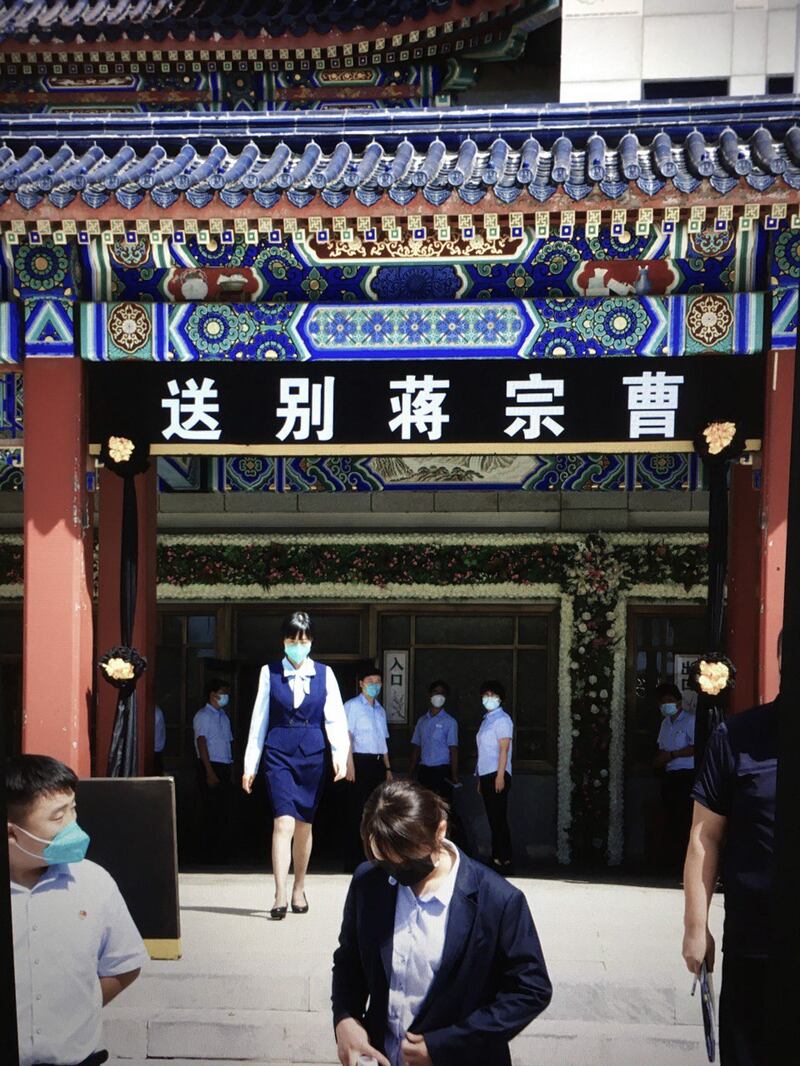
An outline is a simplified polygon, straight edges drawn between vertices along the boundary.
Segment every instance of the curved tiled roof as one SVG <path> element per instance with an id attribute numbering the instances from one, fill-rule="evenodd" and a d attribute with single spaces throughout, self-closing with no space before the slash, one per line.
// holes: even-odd
<path id="1" fill-rule="evenodd" d="M 216 198 L 231 210 L 251 199 L 261 210 L 279 206 L 332 208 L 408 205 L 419 193 L 428 206 L 453 210 L 491 198 L 499 205 L 511 205 L 525 192 L 542 204 L 561 191 L 577 203 L 595 194 L 614 201 L 634 186 L 649 198 L 671 190 L 691 194 L 705 181 L 721 196 L 744 184 L 761 193 L 777 182 L 800 190 L 800 127 L 794 123 L 798 99 L 769 100 L 769 113 L 755 100 L 688 105 L 684 103 L 646 110 L 626 104 L 607 111 L 552 106 L 539 109 L 428 111 L 412 116 L 253 116 L 249 117 L 184 115 L 46 118 L 16 116 L 0 122 L 0 204 L 12 200 L 27 212 L 46 201 L 61 210 L 77 199 L 94 211 L 108 204 L 132 210 L 147 200 L 165 210 L 182 199 L 200 210 Z"/>
<path id="2" fill-rule="evenodd" d="M 383 25 L 393 28 L 407 21 L 418 22 L 429 16 L 451 11 L 455 18 L 462 17 L 465 8 L 474 7 L 474 0 L 265 0 L 230 0 L 226 4 L 215 0 L 54 0 L 7 0 L 0 12 L 0 36 L 13 36 L 21 40 L 35 36 L 38 41 L 113 40 L 123 37 L 134 42 L 147 38 L 160 41 L 169 36 L 181 42 L 193 34 L 196 39 L 207 39 L 216 34 L 227 37 L 239 34 L 251 38 L 264 34 L 271 37 L 291 36 L 302 37 L 307 33 L 327 34 L 337 30 L 346 33 L 357 28 L 373 29 Z"/>

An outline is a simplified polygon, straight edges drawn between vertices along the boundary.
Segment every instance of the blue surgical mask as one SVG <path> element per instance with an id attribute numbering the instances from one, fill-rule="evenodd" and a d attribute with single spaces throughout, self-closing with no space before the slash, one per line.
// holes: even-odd
<path id="1" fill-rule="evenodd" d="M 217 696 L 217 701 L 220 708 L 223 708 L 227 706 L 229 702 L 229 694 L 222 694 Z"/>
<path id="2" fill-rule="evenodd" d="M 661 715 L 672 717 L 678 713 L 678 707 L 676 703 L 665 703 L 660 706 Z"/>
<path id="3" fill-rule="evenodd" d="M 382 683 L 370 683 L 364 686 L 366 695 L 373 699 L 375 699 L 380 693 L 382 689 Z"/>
<path id="4" fill-rule="evenodd" d="M 44 860 L 48 865 L 80 862 L 85 858 L 91 838 L 80 827 L 77 822 L 73 822 L 61 830 L 50 841 L 38 837 L 19 826 L 12 823 L 14 827 L 36 841 L 47 845 L 40 855 L 29 851 L 16 844 L 19 849 L 32 858 Z"/>
<path id="5" fill-rule="evenodd" d="M 490 712 L 500 707 L 501 701 L 498 696 L 489 696 L 487 695 L 482 697 L 482 703 L 485 709 Z"/>
<path id="6" fill-rule="evenodd" d="M 304 643 L 296 642 L 289 642 L 285 644 L 285 653 L 291 662 L 298 666 L 310 655 L 311 645 L 309 642 Z"/>

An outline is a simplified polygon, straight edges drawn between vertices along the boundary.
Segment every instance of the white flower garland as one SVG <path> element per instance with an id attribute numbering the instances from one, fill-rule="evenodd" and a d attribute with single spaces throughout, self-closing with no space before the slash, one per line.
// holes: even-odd
<path id="1" fill-rule="evenodd" d="M 573 743 L 572 730 L 572 680 L 570 668 L 571 650 L 574 625 L 574 597 L 560 592 L 561 607 L 560 613 L 558 678 L 559 710 L 558 716 L 557 795 L 557 858 L 559 863 L 567 865 L 571 858 L 570 833 L 572 818 L 572 789 L 571 764 Z"/>

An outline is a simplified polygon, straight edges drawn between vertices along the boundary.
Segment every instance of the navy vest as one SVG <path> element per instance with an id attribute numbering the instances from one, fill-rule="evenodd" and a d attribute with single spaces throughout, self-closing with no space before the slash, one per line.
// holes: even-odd
<path id="1" fill-rule="evenodd" d="M 315 662 L 315 673 L 310 679 L 309 692 L 297 708 L 294 707 L 294 696 L 289 680 L 284 674 L 282 662 L 269 664 L 270 678 L 270 694 L 268 728 L 264 745 L 291 756 L 301 747 L 302 755 L 310 755 L 323 750 L 325 745 L 324 724 L 324 710 L 327 692 L 326 685 L 326 667 Z"/>

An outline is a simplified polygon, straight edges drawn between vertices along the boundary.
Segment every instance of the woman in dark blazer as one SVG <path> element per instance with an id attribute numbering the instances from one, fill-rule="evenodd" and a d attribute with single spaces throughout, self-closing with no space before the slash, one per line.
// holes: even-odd
<path id="1" fill-rule="evenodd" d="M 243 789 L 250 794 L 259 762 L 263 764 L 274 820 L 272 843 L 272 863 L 275 882 L 275 898 L 269 914 L 274 921 L 284 919 L 288 908 L 288 878 L 290 859 L 294 864 L 294 881 L 291 903 L 293 913 L 306 913 L 305 878 L 312 846 L 312 825 L 323 786 L 326 734 L 331 747 L 335 781 L 345 778 L 349 752 L 349 739 L 345 714 L 337 681 L 331 669 L 309 658 L 313 636 L 313 625 L 306 611 L 295 611 L 285 619 L 282 629 L 284 658 L 263 667 L 252 715 L 244 766 Z"/>
<path id="2" fill-rule="evenodd" d="M 448 807 L 443 800 L 411 780 L 382 784 L 367 801 L 362 821 L 362 838 L 369 861 L 358 868 L 352 880 L 345 906 L 338 947 L 334 954 L 332 998 L 338 1056 L 343 1066 L 355 1066 L 359 1055 L 373 1056 L 381 1066 L 510 1066 L 509 1042 L 549 1005 L 551 987 L 534 924 L 524 895 L 493 871 L 473 861 L 445 839 Z"/>

